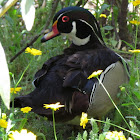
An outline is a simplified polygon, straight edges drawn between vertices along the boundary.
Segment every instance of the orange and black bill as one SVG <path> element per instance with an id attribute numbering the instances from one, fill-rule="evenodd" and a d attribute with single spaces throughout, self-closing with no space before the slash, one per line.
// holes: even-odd
<path id="1" fill-rule="evenodd" d="M 41 40 L 41 42 L 45 42 L 59 35 L 60 35 L 60 33 L 57 28 L 57 22 L 59 21 L 56 20 L 53 25 L 51 31 L 50 29 L 49 33 L 45 34 Z"/>

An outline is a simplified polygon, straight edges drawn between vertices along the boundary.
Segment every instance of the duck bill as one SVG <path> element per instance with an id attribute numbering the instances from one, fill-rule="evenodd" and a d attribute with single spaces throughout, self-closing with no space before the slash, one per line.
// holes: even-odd
<path id="1" fill-rule="evenodd" d="M 57 28 L 57 22 L 59 21 L 56 20 L 53 25 L 51 30 L 46 34 L 45 34 L 41 40 L 41 42 L 45 42 L 59 35 L 60 35 L 60 33 Z"/>

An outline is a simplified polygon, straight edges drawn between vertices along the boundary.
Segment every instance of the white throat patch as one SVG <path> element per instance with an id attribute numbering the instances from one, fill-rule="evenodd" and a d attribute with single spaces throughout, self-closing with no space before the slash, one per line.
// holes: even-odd
<path id="1" fill-rule="evenodd" d="M 62 33 L 62 35 L 67 35 L 70 40 L 72 40 L 73 43 L 78 46 L 84 45 L 88 43 L 90 39 L 90 36 L 92 35 L 90 35 L 87 37 L 83 39 L 81 39 L 77 37 L 76 36 L 76 23 L 74 20 L 72 23 L 73 27 L 72 31 L 69 33 L 68 34 Z"/>

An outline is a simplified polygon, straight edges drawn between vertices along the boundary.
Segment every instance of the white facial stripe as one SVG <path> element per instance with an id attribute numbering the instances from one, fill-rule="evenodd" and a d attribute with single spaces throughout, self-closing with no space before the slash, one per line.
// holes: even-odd
<path id="1" fill-rule="evenodd" d="M 75 39 L 74 37 L 73 42 L 74 44 L 79 46 L 87 44 L 89 42 L 91 34 L 90 36 L 89 34 L 89 36 L 83 39 L 81 39 L 75 36 Z"/>
<path id="2" fill-rule="evenodd" d="M 74 20 L 72 23 L 73 29 L 72 30 L 68 35 L 70 39 L 71 39 L 74 44 L 79 46 L 87 44 L 89 42 L 90 38 L 91 35 L 90 35 L 87 37 L 83 39 L 81 39 L 77 37 L 76 36 L 76 31 L 77 31 L 76 27 L 76 23 Z"/>
<path id="3" fill-rule="evenodd" d="M 74 20 L 72 23 L 73 28 L 71 32 L 71 34 L 77 35 L 76 34 L 76 22 Z"/>
<path id="4" fill-rule="evenodd" d="M 78 19 L 81 21 L 85 23 L 89 26 L 90 26 L 97 38 L 100 42 L 103 46 L 104 44 L 103 42 L 96 33 L 94 29 L 90 24 L 85 21 L 81 19 Z M 97 25 L 95 24 L 97 31 L 98 31 Z"/>

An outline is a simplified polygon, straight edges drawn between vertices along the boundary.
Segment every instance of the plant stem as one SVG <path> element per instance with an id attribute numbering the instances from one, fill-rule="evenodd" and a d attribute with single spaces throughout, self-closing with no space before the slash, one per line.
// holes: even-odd
<path id="1" fill-rule="evenodd" d="M 127 92 L 125 89 L 125 92 L 133 104 L 136 108 L 138 111 L 138 107 L 135 103 L 131 97 Z"/>
<path id="2" fill-rule="evenodd" d="M 6 140 L 6 136 L 5 129 L 3 127 L 2 130 L 3 136 L 2 134 L 3 139 L 1 140 Z"/>
<path id="3" fill-rule="evenodd" d="M 19 131 L 21 131 L 23 128 L 28 119 L 27 118 L 28 113 L 26 113 L 26 117 L 22 119 L 22 120 L 19 127 Z"/>
<path id="4" fill-rule="evenodd" d="M 53 122 L 54 134 L 55 140 L 57 140 L 56 132 L 55 123 L 54 110 L 52 109 L 53 118 Z"/>
<path id="5" fill-rule="evenodd" d="M 137 53 L 136 55 L 136 68 L 137 78 L 139 90 L 140 90 L 140 82 L 139 69 L 139 64 L 138 66 L 139 62 L 139 57 Z"/>
<path id="6" fill-rule="evenodd" d="M 139 137 L 140 137 L 140 135 L 134 132 L 128 130 L 122 127 L 109 122 L 105 122 L 100 120 L 94 119 L 95 121 L 104 123 L 109 124 L 113 126 L 117 127 L 123 130 L 135 135 Z"/>
<path id="7" fill-rule="evenodd" d="M 22 79 L 25 73 L 29 67 L 32 62 L 34 58 L 33 56 L 30 62 L 27 66 L 26 68 L 22 74 L 20 78 L 16 84 L 15 87 L 16 88 Z"/>
<path id="8" fill-rule="evenodd" d="M 18 85 L 22 79 L 25 73 L 29 67 L 32 62 L 34 58 L 33 56 L 30 62 L 27 66 L 22 74 L 19 79 L 14 88 L 14 89 L 15 91 L 15 89 Z M 12 95 L 12 112 L 14 115 L 14 97 Z M 12 92 L 14 93 L 14 91 Z"/>
<path id="9" fill-rule="evenodd" d="M 18 129 L 20 132 L 22 130 L 24 126 L 27 121 L 27 117 L 25 118 L 23 118 Z"/>
<path id="10" fill-rule="evenodd" d="M 138 25 L 136 25 L 136 29 L 135 40 L 135 48 L 136 50 L 138 36 Z M 137 20 L 138 22 L 138 18 L 137 16 Z"/>

